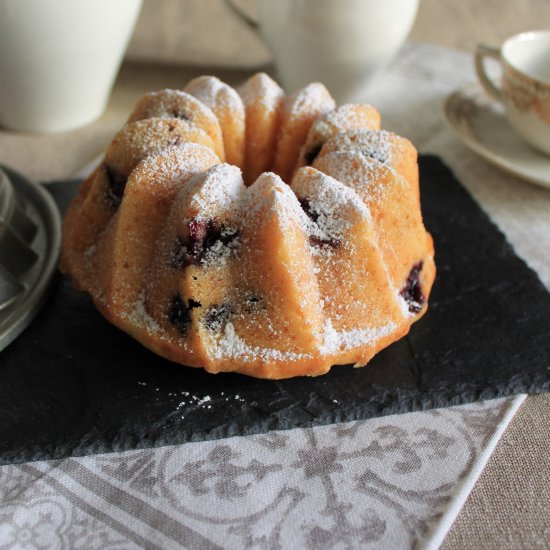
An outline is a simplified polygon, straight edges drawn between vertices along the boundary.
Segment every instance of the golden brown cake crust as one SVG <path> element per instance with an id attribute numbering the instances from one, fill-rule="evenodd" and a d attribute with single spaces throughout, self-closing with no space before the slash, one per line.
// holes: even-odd
<path id="1" fill-rule="evenodd" d="M 104 317 L 155 353 L 175 362 L 211 372 L 237 372 L 256 377 L 273 379 L 324 374 L 335 364 L 365 365 L 380 350 L 406 335 L 413 323 L 426 313 L 435 271 L 433 240 L 424 228 L 420 208 L 416 149 L 408 140 L 381 129 L 380 113 L 371 105 L 352 104 L 337 107 L 323 84 L 315 83 L 286 98 L 281 88 L 265 74 L 257 74 L 236 91 L 214 77 L 198 77 L 182 91 L 165 90 L 148 94 L 137 104 L 129 120 L 113 140 L 99 166 L 84 183 L 65 215 L 61 267 L 81 290 L 88 292 Z"/>

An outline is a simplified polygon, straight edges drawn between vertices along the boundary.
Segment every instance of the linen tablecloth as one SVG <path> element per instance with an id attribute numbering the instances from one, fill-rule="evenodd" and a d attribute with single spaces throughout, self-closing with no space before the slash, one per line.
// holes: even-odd
<path id="1" fill-rule="evenodd" d="M 366 547 L 381 548 L 438 547 L 498 440 L 524 396 L 443 409 L 336 425 L 146 450 L 0 467 L 0 547 L 25 548 L 230 547 Z M 550 287 L 549 237 L 550 233 L 550 193 L 519 181 L 484 162 L 461 146 L 443 124 L 441 107 L 445 96 L 460 84 L 474 79 L 469 55 L 417 43 L 406 47 L 391 68 L 374 82 L 364 99 L 381 109 L 384 127 L 410 138 L 420 151 L 440 154 L 511 241 L 517 252 L 535 269 L 546 286 Z M 117 128 L 132 107 L 132 94 L 140 95 L 143 82 L 129 90 L 129 83 L 138 79 L 138 68 L 121 75 L 121 82 L 112 99 L 118 110 L 110 110 L 104 119 Z M 25 137 L 7 134 L 1 160 L 18 167 L 6 153 Z M 173 86 L 193 75 L 173 74 L 153 87 Z M 121 96 L 129 101 L 121 108 Z"/>

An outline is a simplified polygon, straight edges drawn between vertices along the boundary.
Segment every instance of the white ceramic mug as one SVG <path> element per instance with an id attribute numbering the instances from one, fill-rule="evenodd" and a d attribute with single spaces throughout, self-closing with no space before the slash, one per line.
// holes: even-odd
<path id="1" fill-rule="evenodd" d="M 506 40 L 499 49 L 483 45 L 477 47 L 475 58 L 477 73 L 481 83 L 489 95 L 503 103 L 508 121 L 517 132 L 526 141 L 542 152 L 550 155 L 550 31 L 532 31 L 516 35 Z M 496 84 L 487 73 L 484 62 L 487 57 L 495 59 L 501 64 L 502 70 L 501 85 Z"/>
<path id="2" fill-rule="evenodd" d="M 322 81 L 339 103 L 360 99 L 369 80 L 393 58 L 406 39 L 415 20 L 418 7 L 418 0 L 258 0 L 259 29 L 262 37 L 272 51 L 281 82 L 287 91 L 291 92 L 313 81 Z M 230 7 L 246 17 L 233 2 L 227 1 Z"/>
<path id="3" fill-rule="evenodd" d="M 94 120 L 103 112 L 143 0 L 0 0 L 0 125 L 10 129 L 35 132 L 60 132 L 80 127 Z"/>

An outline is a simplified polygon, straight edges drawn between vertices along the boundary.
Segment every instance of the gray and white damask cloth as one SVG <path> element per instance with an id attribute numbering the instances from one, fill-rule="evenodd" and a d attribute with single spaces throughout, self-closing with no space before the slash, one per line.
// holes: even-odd
<path id="1" fill-rule="evenodd" d="M 69 548 L 74 549 L 187 548 L 416 548 L 437 547 L 473 485 L 494 445 L 522 400 L 522 396 L 450 408 L 307 429 L 299 429 L 214 441 L 46 462 L 37 462 L 0 468 L 0 548 Z"/>
<path id="2" fill-rule="evenodd" d="M 525 396 L 519 396 L 456 407 L 342 424 L 151 449 L 0 467 L 0 549 L 17 549 L 236 548 L 438 548 L 501 435 Z M 550 263 L 539 245 L 550 232 L 550 211 L 545 192 L 500 172 L 461 146 L 442 123 L 442 104 L 447 94 L 462 84 L 475 80 L 470 55 L 418 43 L 407 46 L 391 69 L 374 83 L 365 99 L 381 109 L 385 127 L 411 139 L 421 151 L 441 155 L 508 237 L 517 251 L 536 271 L 550 289 Z"/>

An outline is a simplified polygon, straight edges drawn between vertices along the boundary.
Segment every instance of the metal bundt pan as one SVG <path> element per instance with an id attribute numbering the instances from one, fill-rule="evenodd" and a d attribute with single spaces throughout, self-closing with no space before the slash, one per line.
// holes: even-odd
<path id="1" fill-rule="evenodd" d="M 61 225 L 60 214 L 54 201 L 46 190 L 11 170 L 0 166 L 0 350 L 4 348 L 16 338 L 28 325 L 41 308 L 55 274 L 61 246 Z"/>

